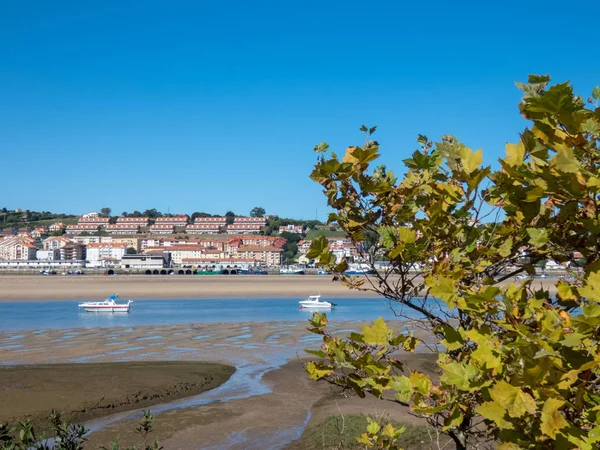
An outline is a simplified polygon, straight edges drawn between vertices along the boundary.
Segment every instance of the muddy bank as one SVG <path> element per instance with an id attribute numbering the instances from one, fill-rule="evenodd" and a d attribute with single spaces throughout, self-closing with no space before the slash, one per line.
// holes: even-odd
<path id="1" fill-rule="evenodd" d="M 263 379 L 272 392 L 246 398 L 214 403 L 197 407 L 176 409 L 155 414 L 155 431 L 151 438 L 158 437 L 165 449 L 261 449 L 293 449 L 322 448 L 317 446 L 311 430 L 329 416 L 359 413 L 383 415 L 393 420 L 422 425 L 421 420 L 409 414 L 408 409 L 394 403 L 371 398 L 361 399 L 355 396 L 341 395 L 326 383 L 311 381 L 303 368 L 302 360 L 294 358 L 280 368 L 267 373 Z M 88 446 L 95 448 L 106 445 L 119 434 L 121 444 L 128 445 L 142 443 L 135 431 L 137 418 L 113 424 L 89 436 Z M 402 356 L 408 368 L 431 373 L 436 354 L 406 354 Z"/>
<path id="2" fill-rule="evenodd" d="M 197 362 L 124 362 L 118 363 L 84 364 L 59 364 L 32 366 L 21 366 L 0 368 L 0 423 L 15 423 L 29 417 L 35 425 L 45 428 L 48 426 L 47 418 L 52 409 L 59 411 L 67 418 L 78 423 L 94 418 L 117 412 L 146 407 L 184 397 L 195 395 L 218 386 L 226 381 L 235 370 L 232 366 L 220 364 Z"/>

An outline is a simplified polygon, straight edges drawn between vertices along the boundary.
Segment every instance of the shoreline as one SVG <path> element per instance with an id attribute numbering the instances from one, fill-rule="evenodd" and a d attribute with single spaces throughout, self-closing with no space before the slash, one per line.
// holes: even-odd
<path id="1" fill-rule="evenodd" d="M 117 293 L 122 298 L 129 298 L 133 300 L 178 300 L 280 298 L 305 298 L 309 295 L 321 294 L 324 298 L 378 298 L 376 293 L 349 289 L 338 282 L 334 282 L 331 276 L 303 275 L 276 276 L 236 275 L 196 276 L 192 275 L 174 276 L 125 275 L 121 276 L 62 276 L 20 275 L 0 277 L 0 303 L 13 302 L 76 300 L 80 301 L 105 299 L 108 295 Z M 556 278 L 534 279 L 532 286 L 541 286 L 548 290 L 551 295 L 556 294 Z M 510 284 L 514 280 L 507 280 L 499 286 Z"/>
<path id="2" fill-rule="evenodd" d="M 145 275 L 109 276 L 100 277 L 92 276 L 21 276 L 0 276 L 0 303 L 9 302 L 75 300 L 90 300 L 103 299 L 111 294 L 118 293 L 121 298 L 130 298 L 134 300 L 167 300 L 178 299 L 182 300 L 264 298 L 302 298 L 319 293 L 325 298 L 372 298 L 377 296 L 372 293 L 350 290 L 339 283 L 332 282 L 331 277 L 306 275 L 294 276 L 252 276 L 242 275 L 192 276 L 149 276 Z"/>

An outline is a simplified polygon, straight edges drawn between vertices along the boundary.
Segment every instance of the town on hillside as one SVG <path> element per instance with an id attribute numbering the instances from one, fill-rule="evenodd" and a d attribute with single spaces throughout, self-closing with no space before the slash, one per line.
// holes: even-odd
<path id="1" fill-rule="evenodd" d="M 231 269 L 244 270 L 276 268 L 293 265 L 303 268 L 312 263 L 306 256 L 312 241 L 305 236 L 311 231 L 307 225 L 280 224 L 277 217 L 258 214 L 247 216 L 214 216 L 196 213 L 191 217 L 185 214 L 145 216 L 138 213 L 112 217 L 105 211 L 86 213 L 67 224 L 59 219 L 43 225 L 26 224 L 0 229 L 0 268 L 6 270 L 40 270 L 45 274 L 55 273 L 59 269 L 65 273 L 81 273 L 82 268 L 109 269 L 134 269 L 149 274 L 175 273 L 164 269 L 172 268 L 189 269 L 180 273 L 195 273 L 199 271 L 211 273 L 236 273 Z M 328 237 L 330 249 L 338 259 L 360 262 L 359 251 L 350 239 L 340 234 Z M 323 224 L 311 223 L 315 229 Z"/>

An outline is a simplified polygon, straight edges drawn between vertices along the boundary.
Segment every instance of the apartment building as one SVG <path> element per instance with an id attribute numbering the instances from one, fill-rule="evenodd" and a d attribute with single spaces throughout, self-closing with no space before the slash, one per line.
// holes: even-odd
<path id="1" fill-rule="evenodd" d="M 140 223 L 117 223 L 115 224 L 109 224 L 104 228 L 108 233 L 115 234 L 138 234 L 140 231 Z"/>
<path id="2" fill-rule="evenodd" d="M 131 248 L 135 249 L 138 254 L 141 250 L 141 241 L 140 239 L 136 237 L 122 236 L 112 236 L 112 242 L 115 243 L 119 244 L 124 244 L 128 247 L 126 248 Z"/>
<path id="3" fill-rule="evenodd" d="M 75 243 L 70 243 L 65 246 L 59 248 L 60 256 L 60 260 L 65 261 L 82 261 L 86 259 L 86 248 L 84 245 Z"/>
<path id="4" fill-rule="evenodd" d="M 176 226 L 185 226 L 187 225 L 190 217 L 184 214 L 181 214 L 173 217 L 159 217 L 155 219 L 155 224 L 168 224 Z"/>
<path id="5" fill-rule="evenodd" d="M 49 232 L 53 232 L 65 230 L 66 226 L 65 224 L 61 222 L 56 222 L 58 223 L 51 224 L 48 228 Z"/>
<path id="6" fill-rule="evenodd" d="M 123 243 L 118 243 L 109 242 L 105 243 L 91 243 L 86 246 L 86 260 L 89 261 L 91 265 L 98 266 L 103 266 L 105 262 L 117 262 L 121 260 L 122 256 L 126 253 L 127 245 Z"/>
<path id="7" fill-rule="evenodd" d="M 285 226 L 281 226 L 279 230 L 281 232 L 285 231 L 286 232 L 297 234 L 303 234 L 304 232 L 304 227 L 301 225 L 292 225 L 290 224 Z"/>
<path id="8" fill-rule="evenodd" d="M 65 232 L 68 234 L 78 235 L 84 232 L 91 233 L 95 233 L 99 231 L 101 225 L 95 224 L 79 224 L 66 226 Z"/>
<path id="9" fill-rule="evenodd" d="M 194 224 L 207 224 L 220 225 L 218 226 L 224 227 L 227 223 L 227 217 L 198 217 L 194 219 Z"/>
<path id="10" fill-rule="evenodd" d="M 55 236 L 47 238 L 42 241 L 42 245 L 44 250 L 52 250 L 59 249 L 71 243 L 70 239 L 60 236 Z"/>
<path id="11" fill-rule="evenodd" d="M 222 225 L 215 223 L 193 223 L 195 224 L 190 224 L 186 226 L 186 233 L 191 234 L 216 234 L 221 233 Z"/>
<path id="12" fill-rule="evenodd" d="M 118 217 L 116 223 L 119 224 L 136 224 L 143 227 L 144 226 L 148 226 L 149 222 L 149 218 L 147 217 Z"/>
<path id="13" fill-rule="evenodd" d="M 155 224 L 150 226 L 149 229 L 151 233 L 156 234 L 171 234 L 175 232 L 175 225 L 171 223 L 157 223 Z"/>
<path id="14" fill-rule="evenodd" d="M 110 218 L 106 217 L 89 217 L 81 216 L 78 221 L 78 225 L 95 225 L 100 227 L 104 227 L 108 225 L 110 222 Z"/>
<path id="15" fill-rule="evenodd" d="M 60 251 L 59 249 L 56 249 L 52 250 L 37 250 L 36 253 L 36 258 L 37 260 L 46 261 L 53 261 L 60 260 Z"/>
<path id="16" fill-rule="evenodd" d="M 262 230 L 262 225 L 255 223 L 234 223 L 227 226 L 226 230 L 228 234 L 257 234 Z"/>
<path id="17" fill-rule="evenodd" d="M 275 247 L 255 246 L 247 245 L 243 245 L 236 249 L 236 252 L 232 255 L 238 258 L 253 260 L 262 265 L 281 265 L 282 257 L 283 252 L 281 248 Z"/>
<path id="18" fill-rule="evenodd" d="M 25 237 L 13 236 L 15 237 L 7 237 L 1 240 L 0 241 L 0 260 L 11 261 L 21 261 L 36 260 L 36 253 L 37 249 L 33 243 L 33 240 Z"/>

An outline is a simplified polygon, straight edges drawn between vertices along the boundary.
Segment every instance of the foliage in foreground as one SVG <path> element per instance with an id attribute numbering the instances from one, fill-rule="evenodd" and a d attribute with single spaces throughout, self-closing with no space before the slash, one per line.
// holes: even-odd
<path id="1" fill-rule="evenodd" d="M 398 438 L 397 443 L 402 446 L 412 448 L 430 448 L 431 432 L 426 427 L 396 422 L 390 422 L 384 418 L 380 417 L 367 416 L 363 414 L 329 416 L 323 423 L 316 426 L 307 433 L 307 437 L 303 439 L 302 444 L 305 448 L 334 449 L 355 449 L 364 448 L 364 444 L 358 442 L 357 438 L 362 439 L 364 434 L 369 434 L 365 431 L 370 426 L 373 431 L 378 427 L 385 427 L 390 424 L 397 429 L 404 429 Z"/>
<path id="2" fill-rule="evenodd" d="M 85 436 L 88 431 L 84 426 L 73 424 L 63 419 L 59 413 L 52 411 L 49 420 L 52 426 L 51 437 L 46 438 L 44 433 L 38 434 L 29 420 L 19 423 L 17 427 L 10 428 L 5 424 L 0 424 L 0 450 L 80 450 L 84 449 Z M 145 410 L 136 430 L 145 443 L 152 431 L 154 418 L 150 410 Z M 163 450 L 156 438 L 151 445 L 144 444 L 143 450 Z M 102 446 L 102 450 L 120 450 L 118 437 L 109 449 Z M 122 450 L 138 450 L 137 446 L 133 446 Z"/>
<path id="3" fill-rule="evenodd" d="M 375 129 L 362 128 L 368 137 L 363 147 L 349 147 L 341 160 L 334 153 L 326 157 L 327 143 L 314 147 L 320 155 L 311 177 L 324 187 L 329 206 L 335 211 L 329 217 L 353 238 L 371 264 L 383 255 L 391 264 L 368 278 L 345 277 L 346 261 L 336 264 L 324 238 L 315 240 L 308 255 L 337 273 L 336 278 L 351 288 L 375 292 L 396 303 L 400 317 L 409 311 L 421 319 L 415 323 L 434 337 L 438 354 L 439 381 L 415 370 L 405 374 L 398 350 L 413 351 L 420 342 L 409 334 L 394 334 L 381 319 L 342 340 L 328 333 L 326 315 L 314 314 L 311 331 L 324 336 L 319 361 L 306 365 L 311 377 L 353 390 L 359 395 L 371 394 L 410 406 L 413 412 L 452 437 L 457 448 L 494 447 L 504 450 L 525 449 L 591 449 L 600 447 L 600 154 L 597 147 L 600 136 L 600 87 L 587 100 L 575 95 L 567 82 L 550 87 L 548 76 L 530 76 L 528 84 L 517 84 L 525 94 L 519 111 L 531 124 L 516 144 L 508 144 L 498 172 L 483 164 L 482 150 L 473 151 L 450 135 L 435 144 L 420 134 L 418 141 L 421 147 L 404 161 L 408 171 L 399 179 L 384 166 L 369 167 L 379 156 L 379 144 L 370 138 Z M 535 262 L 548 259 L 569 264 L 580 255 L 585 261 L 586 272 L 556 283 L 556 296 L 530 280 L 519 285 L 499 283 L 520 273 L 533 274 Z M 381 437 L 394 431 L 382 429 L 370 434 Z M 379 441 L 364 445 L 381 446 Z M 399 448 L 394 442 L 386 448 Z"/>

